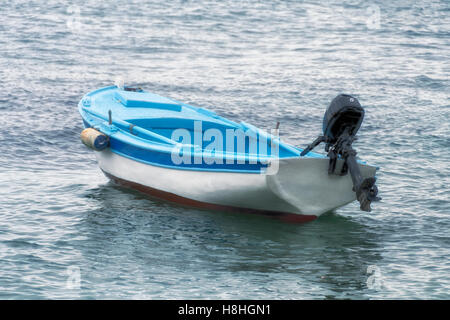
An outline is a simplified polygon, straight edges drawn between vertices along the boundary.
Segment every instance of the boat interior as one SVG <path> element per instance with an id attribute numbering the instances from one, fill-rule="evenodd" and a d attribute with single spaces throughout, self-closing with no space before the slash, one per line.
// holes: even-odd
<path id="1" fill-rule="evenodd" d="M 98 118 L 108 121 L 117 127 L 131 139 L 138 137 L 150 143 L 157 143 L 169 145 L 183 144 L 195 146 L 205 149 L 223 150 L 227 153 L 265 156 L 292 157 L 299 156 L 301 150 L 283 142 L 277 137 L 269 134 L 245 122 L 236 123 L 222 117 L 208 110 L 191 106 L 148 92 L 136 90 L 107 90 L 110 88 L 104 88 L 105 92 L 97 92 L 94 108 L 83 108 L 83 110 Z M 106 116 L 110 110 L 112 115 Z"/>

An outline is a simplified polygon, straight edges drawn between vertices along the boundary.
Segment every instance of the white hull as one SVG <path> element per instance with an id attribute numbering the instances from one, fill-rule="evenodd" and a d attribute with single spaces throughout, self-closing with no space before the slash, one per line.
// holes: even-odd
<path id="1" fill-rule="evenodd" d="M 155 191 L 162 191 L 163 198 L 172 199 L 187 199 L 195 200 L 195 204 L 201 203 L 233 208 L 244 208 L 253 210 L 311 216 L 317 216 L 356 200 L 356 196 L 352 189 L 353 185 L 349 173 L 345 176 L 331 175 L 327 173 L 328 159 L 312 158 L 301 158 L 283 159 L 279 161 L 279 170 L 275 175 L 261 174 L 181 170 L 168 168 L 146 164 L 121 156 L 108 150 L 95 152 L 100 168 L 106 173 L 121 181 L 130 182 L 132 186 L 142 186 Z M 360 164 L 362 177 L 370 177 L 375 175 L 375 167 Z M 342 161 L 338 161 L 337 172 L 342 165 Z"/>

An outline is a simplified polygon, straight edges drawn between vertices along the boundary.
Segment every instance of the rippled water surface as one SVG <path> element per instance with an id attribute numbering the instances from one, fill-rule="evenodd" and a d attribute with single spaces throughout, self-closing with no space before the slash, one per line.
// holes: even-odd
<path id="1" fill-rule="evenodd" d="M 450 298 L 450 204 L 449 200 L 450 152 L 450 3 L 446 1 L 328 1 L 322 5 L 311 1 L 153 1 L 42 1 L 0 0 L 0 193 L 0 299 L 62 298 L 101 299 L 109 298 L 154 299 L 210 298 L 279 299 L 332 298 L 372 299 L 385 298 Z M 355 146 L 363 160 L 380 167 L 378 183 L 382 200 L 371 213 L 360 212 L 356 202 L 305 225 L 292 225 L 264 217 L 194 210 L 166 203 L 109 183 L 97 166 L 93 154 L 80 143 L 81 121 L 76 106 L 83 93 L 113 83 L 117 76 L 159 94 L 207 108 L 236 121 L 245 121 L 267 130 L 280 121 L 282 138 L 296 145 L 306 145 L 320 133 L 323 111 L 334 96 L 343 92 L 355 95 L 366 108 L 366 117 Z"/>

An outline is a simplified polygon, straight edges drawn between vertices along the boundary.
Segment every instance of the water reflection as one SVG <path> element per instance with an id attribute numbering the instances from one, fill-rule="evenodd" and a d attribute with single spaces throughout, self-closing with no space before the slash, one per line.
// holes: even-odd
<path id="1" fill-rule="evenodd" d="M 221 279 L 216 285 L 218 290 L 227 281 L 228 291 L 239 285 L 239 281 L 233 286 L 227 279 L 250 281 L 255 296 L 248 294 L 247 298 L 270 297 L 289 292 L 292 298 L 316 297 L 308 291 L 318 287 L 317 297 L 342 298 L 349 297 L 364 298 L 367 290 L 367 267 L 378 263 L 382 257 L 377 234 L 368 227 L 353 220 L 333 213 L 325 215 L 316 221 L 302 225 L 290 224 L 266 217 L 253 215 L 203 211 L 187 208 L 150 198 L 143 194 L 109 183 L 86 193 L 96 204 L 96 208 L 85 217 L 80 226 L 90 242 L 96 244 L 96 249 L 87 247 L 83 253 L 90 268 L 106 271 L 110 269 L 112 278 L 120 265 L 141 274 L 142 285 L 147 284 L 153 287 L 163 277 L 175 279 L 188 274 L 196 274 L 200 277 Z M 92 281 L 98 282 L 101 275 L 91 272 Z M 178 285 L 166 279 L 162 287 Z M 187 286 L 201 286 L 188 281 Z M 245 287 L 241 292 L 245 298 Z"/>

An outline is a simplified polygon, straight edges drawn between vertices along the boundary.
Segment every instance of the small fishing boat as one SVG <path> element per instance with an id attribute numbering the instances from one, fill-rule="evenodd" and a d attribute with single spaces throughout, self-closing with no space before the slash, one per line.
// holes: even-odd
<path id="1" fill-rule="evenodd" d="M 356 159 L 356 152 L 350 147 L 363 120 L 364 111 L 355 97 L 340 95 L 335 98 L 325 113 L 323 129 L 325 133 L 305 149 L 294 146 L 281 141 L 276 130 L 270 134 L 246 122 L 236 123 L 203 108 L 196 107 L 136 88 L 118 85 L 102 88 L 86 94 L 79 103 L 79 109 L 85 128 L 81 134 L 81 141 L 93 150 L 102 171 L 115 182 L 172 202 L 200 208 L 263 214 L 280 217 L 285 220 L 303 222 L 314 220 L 320 215 L 338 208 L 358 199 L 362 210 L 370 211 L 370 203 L 379 199 L 375 182 L 376 167 L 364 163 Z M 326 142 L 327 156 L 310 151 L 320 142 Z"/>

